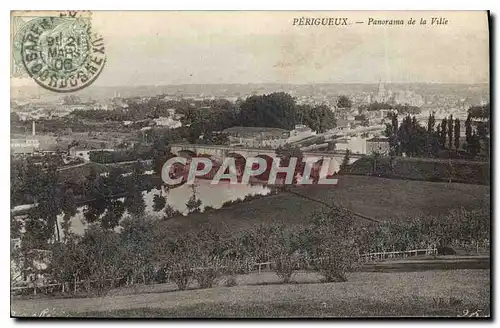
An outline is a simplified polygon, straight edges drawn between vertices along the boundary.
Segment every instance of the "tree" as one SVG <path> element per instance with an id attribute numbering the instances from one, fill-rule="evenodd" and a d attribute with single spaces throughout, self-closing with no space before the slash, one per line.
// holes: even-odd
<path id="1" fill-rule="evenodd" d="M 141 277 L 143 283 L 146 283 L 146 271 L 154 254 L 155 249 L 154 244 L 154 240 L 153 229 L 154 225 L 153 220 L 148 217 L 142 216 L 140 217 L 124 219 L 121 225 L 123 229 L 120 235 L 121 242 L 120 243 L 124 254 L 123 263 L 124 267 L 130 270 L 131 283 L 133 284 L 137 277 Z"/>
<path id="2" fill-rule="evenodd" d="M 328 144 L 328 151 L 332 151 L 332 152 L 336 150 L 336 142 L 334 141 L 329 141 Z"/>
<path id="3" fill-rule="evenodd" d="M 198 268 L 204 268 L 200 270 L 195 270 L 193 276 L 201 288 L 211 288 L 218 278 L 222 275 L 225 262 L 225 256 L 227 247 L 226 243 L 222 235 L 215 229 L 208 228 L 202 230 L 195 235 L 196 242 L 192 244 L 193 264 Z"/>
<path id="4" fill-rule="evenodd" d="M 489 124 L 489 120 L 486 122 L 477 122 L 476 128 L 476 132 L 480 141 L 483 143 L 483 147 L 489 155 L 490 144 L 489 146 L 489 139 L 490 141 L 489 134 L 489 128 L 490 130 Z"/>
<path id="5" fill-rule="evenodd" d="M 488 137 L 488 133 L 489 133 L 485 123 L 483 122 L 478 122 L 476 125 L 476 132 L 478 136 L 481 140 L 486 140 Z"/>
<path id="6" fill-rule="evenodd" d="M 300 264 L 300 254 L 299 256 L 300 248 L 299 235 L 292 230 L 288 230 L 283 226 L 277 226 L 271 235 L 270 242 L 272 246 L 270 248 L 270 258 L 274 263 L 272 268 L 276 275 L 285 283 L 289 283 L 295 271 Z"/>
<path id="7" fill-rule="evenodd" d="M 63 195 L 62 209 L 63 215 L 63 222 L 61 223 L 61 227 L 64 237 L 65 242 L 70 236 L 71 234 L 71 218 L 75 216 L 77 212 L 77 207 L 75 197 L 72 188 L 64 188 L 65 191 Z"/>
<path id="8" fill-rule="evenodd" d="M 350 109 L 352 106 L 352 102 L 347 96 L 343 95 L 342 95 L 338 97 L 337 103 L 337 107 L 339 108 L 346 109 Z"/>
<path id="9" fill-rule="evenodd" d="M 398 135 L 398 131 L 399 127 L 398 118 L 396 113 L 389 113 L 388 116 L 391 119 L 391 123 L 387 123 L 386 126 L 385 135 L 389 140 L 390 152 L 392 155 L 396 155 L 400 153 Z"/>
<path id="10" fill-rule="evenodd" d="M 313 107 L 309 105 L 298 105 L 297 108 L 297 123 L 304 124 L 308 126 L 314 131 L 322 133 L 330 129 L 335 127 L 336 123 L 335 115 L 328 107 L 324 105 L 318 106 Z"/>
<path id="11" fill-rule="evenodd" d="M 460 121 L 457 117 L 455 120 L 454 129 L 454 145 L 457 150 L 459 149 L 460 145 Z"/>
<path id="12" fill-rule="evenodd" d="M 427 129 L 427 131 L 429 135 L 433 133 L 434 132 L 435 118 L 434 113 L 432 113 L 430 114 L 429 115 Z"/>
<path id="13" fill-rule="evenodd" d="M 84 194 L 86 198 L 90 200 L 87 204 L 84 210 L 84 216 L 88 223 L 92 223 L 98 221 L 108 206 L 109 200 L 107 196 L 109 192 L 105 182 L 105 177 L 99 175 L 92 166 L 88 175 L 84 183 Z"/>
<path id="14" fill-rule="evenodd" d="M 479 154 L 481 150 L 480 138 L 475 132 L 471 137 L 470 143 L 468 145 L 468 149 L 470 154 L 474 157 L 475 157 Z"/>
<path id="15" fill-rule="evenodd" d="M 99 225 L 91 224 L 86 230 L 79 245 L 85 254 L 85 263 L 84 267 L 86 272 L 86 278 L 97 281 L 98 293 L 101 294 L 107 286 L 111 286 L 105 283 L 106 279 L 119 277 L 120 272 L 126 267 L 121 262 L 123 253 L 123 249 L 120 245 L 120 236 L 113 231 L 102 229 Z"/>
<path id="16" fill-rule="evenodd" d="M 485 119 L 489 119 L 490 115 L 490 103 L 486 103 L 488 104 L 477 106 L 472 106 L 468 109 L 468 113 L 472 118 Z"/>
<path id="17" fill-rule="evenodd" d="M 290 130 L 295 126 L 297 115 L 296 113 L 297 109 L 296 103 L 294 98 L 288 94 L 281 92 L 266 95 L 254 96 L 248 97 L 241 105 L 238 123 L 245 126 L 264 127 L 272 127 Z"/>
<path id="18" fill-rule="evenodd" d="M 211 131 L 207 131 L 203 136 L 203 139 L 200 140 L 201 143 L 206 144 L 221 145 L 225 145 L 229 144 L 229 138 L 227 134 L 223 133 L 215 133 Z"/>
<path id="19" fill-rule="evenodd" d="M 453 117 L 451 114 L 448 120 L 448 147 L 451 151 L 452 148 L 453 140 Z"/>
<path id="20" fill-rule="evenodd" d="M 192 195 L 186 204 L 187 208 L 189 213 L 200 211 L 200 207 L 202 204 L 201 200 L 197 198 L 197 195 L 196 188 L 195 184 L 192 184 L 190 187 L 192 191 Z"/>
<path id="21" fill-rule="evenodd" d="M 118 199 L 114 199 L 109 202 L 106 211 L 101 220 L 101 227 L 104 229 L 113 229 L 118 226 L 121 219 L 125 211 L 125 203 Z"/>
<path id="22" fill-rule="evenodd" d="M 447 135 L 448 135 L 448 122 L 446 118 L 443 118 L 441 125 L 441 130 L 440 143 L 442 148 L 445 148 Z"/>
<path id="23" fill-rule="evenodd" d="M 154 195 L 153 202 L 153 210 L 157 212 L 162 210 L 165 207 L 166 203 L 166 199 L 160 195 Z"/>
<path id="24" fill-rule="evenodd" d="M 180 236 L 171 243 L 169 243 L 170 254 L 169 255 L 169 268 L 171 271 L 170 278 L 177 286 L 179 290 L 185 290 L 193 278 L 195 265 L 193 246 L 196 242 L 191 234 L 187 233 Z"/>
<path id="25" fill-rule="evenodd" d="M 469 145 L 471 143 L 472 137 L 472 121 L 471 116 L 469 113 L 465 122 L 466 141 L 466 143 Z"/>
<path id="26" fill-rule="evenodd" d="M 63 293 L 65 283 L 69 282 L 73 282 L 73 293 L 77 294 L 77 284 L 79 280 L 88 276 L 90 273 L 87 266 L 92 259 L 89 258 L 85 248 L 80 245 L 81 238 L 71 235 L 67 238 L 65 238 L 65 243 L 57 243 L 52 245 L 52 255 L 47 270 L 55 281 L 63 282 Z"/>
<path id="27" fill-rule="evenodd" d="M 433 113 L 429 115 L 427 126 L 426 143 L 427 141 L 427 152 L 429 156 L 437 154 L 438 150 L 438 146 L 439 141 L 438 141 L 440 133 L 440 124 L 438 124 L 437 129 L 438 130 L 434 131 L 435 124 L 436 122 L 435 118 L 434 113 Z"/>
<path id="28" fill-rule="evenodd" d="M 324 276 L 327 282 L 340 282 L 347 281 L 347 273 L 357 269 L 359 262 L 358 249 L 356 245 L 356 232 L 354 228 L 353 219 L 352 215 L 341 209 L 328 212 L 321 212 L 313 214 L 311 227 L 306 232 L 306 237 L 309 241 L 303 242 L 306 247 L 306 252 L 313 258 L 312 265 L 317 271 Z"/>
<path id="29" fill-rule="evenodd" d="M 26 221 L 26 230 L 45 228 L 37 231 L 28 231 L 32 237 L 41 238 L 37 241 L 42 244 L 49 239 L 53 237 L 57 242 L 61 240 L 59 224 L 57 218 L 58 214 L 63 214 L 71 216 L 76 212 L 76 206 L 73 195 L 72 190 L 66 190 L 66 186 L 60 183 L 56 166 L 50 165 L 45 171 L 28 163 L 20 181 L 14 181 L 22 185 L 14 189 L 20 188 L 24 190 L 26 199 L 33 204 L 37 204 L 31 209 Z"/>
<path id="30" fill-rule="evenodd" d="M 378 161 L 380 158 L 380 154 L 378 152 L 374 152 L 370 155 L 370 159 L 372 163 L 372 167 L 371 172 L 372 175 L 375 175 L 377 171 L 377 167 Z"/>
<path id="31" fill-rule="evenodd" d="M 350 151 L 351 150 L 347 149 L 342 161 L 342 164 L 340 166 L 340 171 L 344 172 L 348 170 L 350 163 Z"/>
<path id="32" fill-rule="evenodd" d="M 178 215 L 180 215 L 182 214 L 178 211 L 174 210 L 174 208 L 168 204 L 166 204 L 166 206 L 164 208 L 164 218 L 167 219 L 171 218 Z"/>
<path id="33" fill-rule="evenodd" d="M 144 199 L 141 192 L 142 188 L 142 177 L 143 167 L 140 161 L 136 161 L 134 165 L 133 170 L 127 185 L 127 194 L 124 201 L 125 207 L 129 213 L 133 216 L 138 217 L 143 215 L 146 207 Z"/>

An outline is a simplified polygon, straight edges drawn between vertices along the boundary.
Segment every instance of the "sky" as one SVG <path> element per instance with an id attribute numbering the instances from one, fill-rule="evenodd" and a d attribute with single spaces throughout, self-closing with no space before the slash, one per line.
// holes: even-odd
<path id="1" fill-rule="evenodd" d="M 263 11 L 245 12 L 184 12 L 111 11 L 92 13 L 93 30 L 105 38 L 107 61 L 103 71 L 94 84 L 101 86 L 123 86 L 224 83 L 286 83 L 297 84 L 320 83 L 375 83 L 381 80 L 388 82 L 479 83 L 489 82 L 489 38 L 486 12 L 477 11 L 473 12 L 377 12 L 373 11 L 343 12 L 268 12 Z M 346 26 L 293 26 L 293 19 L 300 18 L 346 17 L 351 24 Z M 376 19 L 404 19 L 405 26 L 367 25 L 369 17 Z M 420 19 L 425 18 L 429 24 L 432 17 L 442 17 L 448 20 L 447 25 L 419 25 Z M 10 79 L 13 86 L 33 83 L 28 79 Z M 411 17 L 416 20 L 415 26 L 406 24 Z M 361 20 L 365 24 L 354 24 Z"/>

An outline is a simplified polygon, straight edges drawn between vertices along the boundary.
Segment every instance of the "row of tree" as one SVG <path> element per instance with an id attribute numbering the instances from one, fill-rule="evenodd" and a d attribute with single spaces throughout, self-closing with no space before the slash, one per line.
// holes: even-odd
<path id="1" fill-rule="evenodd" d="M 465 143 L 461 145 L 461 123 L 458 118 L 454 119 L 452 115 L 446 118 L 436 125 L 436 120 L 434 114 L 430 114 L 428 119 L 427 128 L 420 125 L 417 121 L 415 116 L 405 115 L 400 124 L 397 113 L 392 113 L 389 115 L 391 122 L 386 124 L 385 134 L 389 141 L 391 153 L 395 155 L 400 155 L 404 153 L 408 156 L 437 156 L 441 150 L 456 151 L 456 152 L 465 150 L 470 156 L 475 157 L 481 152 L 482 146 L 488 150 L 489 146 L 489 132 L 486 124 L 482 122 L 474 123 L 470 113 L 465 122 Z"/>
<path id="2" fill-rule="evenodd" d="M 178 235 L 164 229 L 150 218 L 143 216 L 125 219 L 120 223 L 121 233 L 91 224 L 81 237 L 70 233 L 61 241 L 51 245 L 52 256 L 47 270 L 35 270 L 32 257 L 21 251 L 15 259 L 20 267 L 28 273 L 45 274 L 55 282 L 68 284 L 67 291 L 77 292 L 77 283 L 88 280 L 87 291 L 101 291 L 124 284 L 146 283 L 174 281 L 180 289 L 187 289 L 195 280 L 200 288 L 211 288 L 221 276 L 226 276 L 228 282 L 235 283 L 234 274 L 250 272 L 253 263 L 272 262 L 271 268 L 285 283 L 290 282 L 298 269 L 316 270 L 328 281 L 347 281 L 349 273 L 360 268 L 360 254 L 409 250 L 438 247 L 439 253 L 450 247 L 470 247 L 469 251 L 474 252 L 489 245 L 490 225 L 488 211 L 471 212 L 461 209 L 444 216 L 419 218 L 405 222 L 385 222 L 378 224 L 358 224 L 348 212 L 339 209 L 314 213 L 300 226 L 291 227 L 275 223 L 268 223 L 238 232 L 217 230 L 207 226 Z"/>

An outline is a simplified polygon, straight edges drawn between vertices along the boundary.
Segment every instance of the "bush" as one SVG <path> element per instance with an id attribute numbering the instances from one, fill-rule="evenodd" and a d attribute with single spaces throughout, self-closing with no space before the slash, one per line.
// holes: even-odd
<path id="1" fill-rule="evenodd" d="M 347 273 L 358 269 L 360 263 L 359 258 L 358 247 L 356 243 L 356 233 L 353 226 L 353 218 L 351 214 L 343 210 L 340 209 L 325 213 L 319 213 L 314 215 L 310 229 L 305 232 L 308 239 L 306 252 L 310 254 L 313 260 L 311 263 L 314 269 L 324 276 L 327 282 L 332 282 L 347 281 Z"/>
<path id="2" fill-rule="evenodd" d="M 313 266 L 315 270 L 324 276 L 326 282 L 343 282 L 347 281 L 347 273 L 356 270 L 359 259 L 356 253 L 351 250 L 353 249 L 346 249 L 338 248 L 330 251 L 323 252 L 324 257 L 313 261 Z"/>
<path id="3" fill-rule="evenodd" d="M 208 268 L 198 269 L 194 271 L 194 279 L 197 281 L 200 288 L 212 288 L 215 283 L 217 279 L 220 275 L 220 271 L 216 268 L 212 267 L 206 267 Z"/>
<path id="4" fill-rule="evenodd" d="M 197 281 L 200 288 L 212 288 L 216 282 L 218 278 L 222 275 L 223 271 L 223 267 L 222 262 L 217 256 L 213 257 L 202 254 L 200 254 L 198 259 L 196 262 L 197 266 L 194 270 L 194 279 Z"/>
<path id="5" fill-rule="evenodd" d="M 269 246 L 270 246 L 269 252 L 271 259 L 274 263 L 272 269 L 275 273 L 285 284 L 290 282 L 295 270 L 297 270 L 300 263 L 298 254 L 300 249 L 299 235 L 290 230 L 285 230 L 283 226 L 277 226 L 271 230 L 270 242 Z"/>
<path id="6" fill-rule="evenodd" d="M 208 229 L 203 230 L 196 235 L 193 244 L 193 259 L 196 266 L 194 273 L 194 278 L 198 283 L 200 288 L 211 288 L 219 277 L 223 274 L 224 263 L 222 257 L 225 251 L 225 246 L 224 239 L 216 230 Z"/>
<path id="7" fill-rule="evenodd" d="M 177 286 L 179 290 L 186 290 L 193 276 L 194 272 L 192 266 L 188 260 L 182 260 L 177 263 L 172 264 L 171 269 L 172 269 L 171 273 L 170 278 Z"/>
<path id="8" fill-rule="evenodd" d="M 275 258 L 274 259 L 274 264 L 272 268 L 276 275 L 285 283 L 289 283 L 295 271 L 298 267 L 299 262 L 296 255 L 292 254 L 283 254 Z"/>
<path id="9" fill-rule="evenodd" d="M 168 266 L 170 273 L 170 278 L 177 286 L 179 290 L 185 290 L 189 285 L 194 275 L 194 269 L 196 266 L 194 259 L 195 254 L 193 245 L 195 244 L 195 240 L 192 235 L 183 235 L 178 238 L 167 242 L 170 254 L 164 258 L 164 259 Z"/>
<path id="10" fill-rule="evenodd" d="M 384 222 L 361 227 L 358 231 L 356 241 L 361 253 L 366 253 L 390 251 L 402 251 L 420 249 L 437 248 L 439 254 L 454 254 L 453 247 L 471 247 L 470 251 L 478 251 L 479 246 L 488 247 L 488 243 L 490 232 L 490 215 L 487 210 L 472 211 L 468 211 L 463 209 L 452 210 L 449 214 L 437 217 L 431 216 L 420 218 L 416 218 L 406 222 Z"/>

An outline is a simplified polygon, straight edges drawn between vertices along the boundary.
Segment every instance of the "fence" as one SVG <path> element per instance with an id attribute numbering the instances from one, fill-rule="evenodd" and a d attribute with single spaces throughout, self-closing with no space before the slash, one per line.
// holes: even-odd
<path id="1" fill-rule="evenodd" d="M 406 258 L 409 257 L 423 255 L 438 255 L 437 248 L 430 248 L 426 249 L 419 249 L 404 251 L 378 252 L 374 253 L 360 254 L 360 260 L 365 263 L 372 261 L 380 261 L 388 259 Z M 33 289 L 33 294 L 36 295 L 37 291 L 45 289 L 47 293 L 49 287 L 61 286 L 62 293 L 64 290 L 64 286 L 69 283 L 54 283 L 56 284 L 39 285 L 16 287 L 11 287 L 11 291 L 15 291 L 29 289 Z M 275 264 L 274 261 L 263 262 L 245 263 L 249 273 L 257 271 L 260 274 L 263 268 L 269 271 L 271 270 L 271 265 Z M 94 282 L 98 282 L 98 280 L 85 280 L 83 281 L 76 282 L 76 285 L 87 284 Z M 326 258 L 318 258 L 307 261 L 306 266 L 309 270 L 311 267 L 311 262 L 317 260 L 321 260 Z M 213 269 L 212 267 L 197 267 L 191 269 L 191 271 Z M 120 280 L 124 277 L 117 278 L 105 279 L 101 281 L 115 281 Z M 170 270 L 166 273 L 168 278 L 173 272 L 180 272 L 180 270 Z M 227 264 L 219 267 L 221 269 L 228 268 Z M 299 262 L 296 269 L 300 269 L 300 264 Z M 73 282 L 68 284 L 74 284 Z"/>
<path id="2" fill-rule="evenodd" d="M 430 256 L 428 255 L 435 256 L 438 254 L 437 248 L 429 248 L 427 249 L 419 249 L 404 251 L 379 252 L 373 253 L 360 254 L 360 260 L 364 263 L 372 261 L 379 261 L 389 259 L 405 258 L 414 256 L 425 255 Z M 269 262 L 255 263 L 253 265 L 254 271 L 258 271 L 258 273 L 261 273 L 263 267 L 269 270 L 271 269 L 271 265 L 276 262 L 271 261 L 267 261 Z M 311 267 L 310 262 L 317 260 L 323 260 L 327 258 L 319 258 L 308 261 L 306 267 L 309 268 Z M 298 264 L 298 269 L 300 268 L 300 264 Z"/>
<path id="3" fill-rule="evenodd" d="M 400 258 L 405 258 L 413 256 L 424 255 L 437 255 L 438 253 L 437 248 L 430 248 L 428 249 L 419 249 L 404 251 L 379 252 L 373 253 L 361 254 L 360 257 L 363 262 L 375 261 L 380 260 Z"/>
<path id="4" fill-rule="evenodd" d="M 34 284 L 30 286 L 19 286 L 15 287 L 11 286 L 11 291 L 17 291 L 28 290 L 33 289 L 33 295 L 37 295 L 37 291 L 43 291 L 44 289 L 46 294 L 49 293 L 49 289 L 53 292 L 54 288 L 60 286 L 62 294 L 65 292 L 65 286 L 73 285 L 75 292 L 78 288 L 77 285 L 89 284 L 97 282 L 110 281 L 118 281 L 124 278 L 120 277 L 118 278 L 114 278 L 104 279 L 100 281 L 98 280 L 84 280 L 76 282 L 52 283 L 54 284 L 39 284 L 41 285 Z"/>

